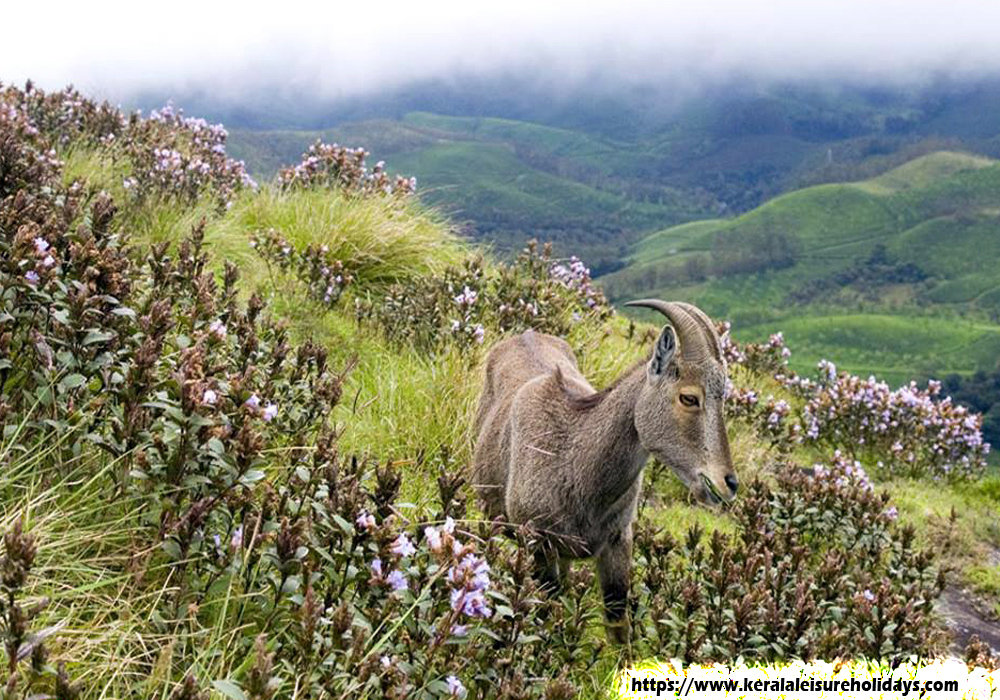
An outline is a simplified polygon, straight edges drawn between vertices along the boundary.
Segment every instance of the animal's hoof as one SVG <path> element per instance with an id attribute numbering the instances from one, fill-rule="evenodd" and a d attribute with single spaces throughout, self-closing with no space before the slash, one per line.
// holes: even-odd
<path id="1" fill-rule="evenodd" d="M 618 622 L 606 622 L 606 630 L 609 641 L 615 644 L 625 646 L 629 644 L 630 638 L 630 626 L 626 618 Z"/>

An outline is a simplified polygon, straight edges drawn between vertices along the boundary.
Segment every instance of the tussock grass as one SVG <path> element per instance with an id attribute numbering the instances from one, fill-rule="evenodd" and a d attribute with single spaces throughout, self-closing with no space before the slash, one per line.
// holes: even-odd
<path id="1" fill-rule="evenodd" d="M 333 255 L 354 271 L 357 288 L 374 292 L 395 281 L 436 272 L 461 259 L 466 248 L 438 213 L 414 201 L 402 201 L 389 197 L 362 197 L 335 190 L 321 189 L 284 191 L 267 186 L 258 193 L 241 197 L 227 214 L 212 226 L 209 241 L 220 244 L 219 252 L 228 256 L 234 243 L 244 246 L 254 232 L 273 228 L 295 245 L 327 245 Z"/>

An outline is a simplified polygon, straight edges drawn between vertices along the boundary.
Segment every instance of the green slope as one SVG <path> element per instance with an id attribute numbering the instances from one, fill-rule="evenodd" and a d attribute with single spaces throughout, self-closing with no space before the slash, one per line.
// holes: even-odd
<path id="1" fill-rule="evenodd" d="M 627 267 L 601 279 L 614 299 L 636 296 L 684 297 L 704 306 L 712 314 L 734 320 L 737 337 L 759 339 L 780 328 L 795 339 L 797 369 L 804 369 L 823 357 L 846 363 L 851 370 L 897 379 L 994 368 L 1000 353 L 1000 328 L 991 323 L 1000 317 L 1000 166 L 996 161 L 960 153 L 938 152 L 909 162 L 874 179 L 861 182 L 814 186 L 782 195 L 739 217 L 698 222 L 660 230 L 630 247 Z M 726 270 L 719 266 L 719 241 L 728 240 L 751 249 L 768 235 L 784 236 L 794 250 L 794 264 L 778 269 Z"/>
<path id="2" fill-rule="evenodd" d="M 298 159 L 308 144 L 317 139 L 363 146 L 377 157 L 389 160 L 394 171 L 417 177 L 423 199 L 471 225 L 469 231 L 501 250 L 517 250 L 531 237 L 554 241 L 560 255 L 577 254 L 595 266 L 617 263 L 626 244 L 661 226 L 707 216 L 712 199 L 650 180 L 634 171 L 641 157 L 635 144 L 623 144 L 586 133 L 508 119 L 446 116 L 414 111 L 397 120 L 380 119 L 347 124 L 325 131 L 233 131 L 229 147 L 256 173 L 265 176 Z"/>

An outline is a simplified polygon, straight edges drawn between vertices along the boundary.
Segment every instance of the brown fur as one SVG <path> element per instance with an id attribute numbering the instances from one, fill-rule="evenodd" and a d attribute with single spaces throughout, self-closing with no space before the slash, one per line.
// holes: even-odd
<path id="1" fill-rule="evenodd" d="M 564 559 L 596 556 L 610 621 L 617 623 L 622 619 L 631 563 L 632 522 L 635 516 L 643 468 L 650 453 L 669 465 L 699 499 L 714 500 L 714 494 L 735 495 L 735 481 L 721 413 L 726 366 L 711 354 L 683 361 L 675 353 L 675 333 L 667 326 L 660 337 L 650 360 L 632 367 L 607 388 L 597 392 L 581 374 L 569 345 L 559 338 L 530 331 L 496 344 L 487 355 L 484 386 L 473 424 L 477 437 L 473 461 L 473 483 L 490 517 L 504 516 L 513 523 L 530 523 L 546 535 L 539 558 L 540 572 L 548 584 L 557 585 Z M 700 391 L 704 405 L 697 411 L 680 406 L 680 392 Z M 685 325 L 686 333 L 715 332 L 700 321 Z M 718 343 L 717 337 L 680 338 L 681 343 Z"/>

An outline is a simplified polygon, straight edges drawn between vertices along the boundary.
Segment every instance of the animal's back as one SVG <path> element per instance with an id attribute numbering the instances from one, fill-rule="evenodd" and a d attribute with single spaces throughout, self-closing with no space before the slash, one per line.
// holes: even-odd
<path id="1" fill-rule="evenodd" d="M 593 391 L 579 372 L 572 350 L 566 342 L 554 336 L 529 331 L 500 342 L 489 351 L 486 361 L 484 387 L 479 401 L 474 424 L 477 437 L 473 460 L 473 485 L 485 503 L 488 517 L 496 517 L 504 513 L 505 490 L 510 459 L 510 412 L 517 392 L 526 383 L 539 376 L 551 375 L 558 367 L 567 383 L 578 384 L 583 392 Z"/>

